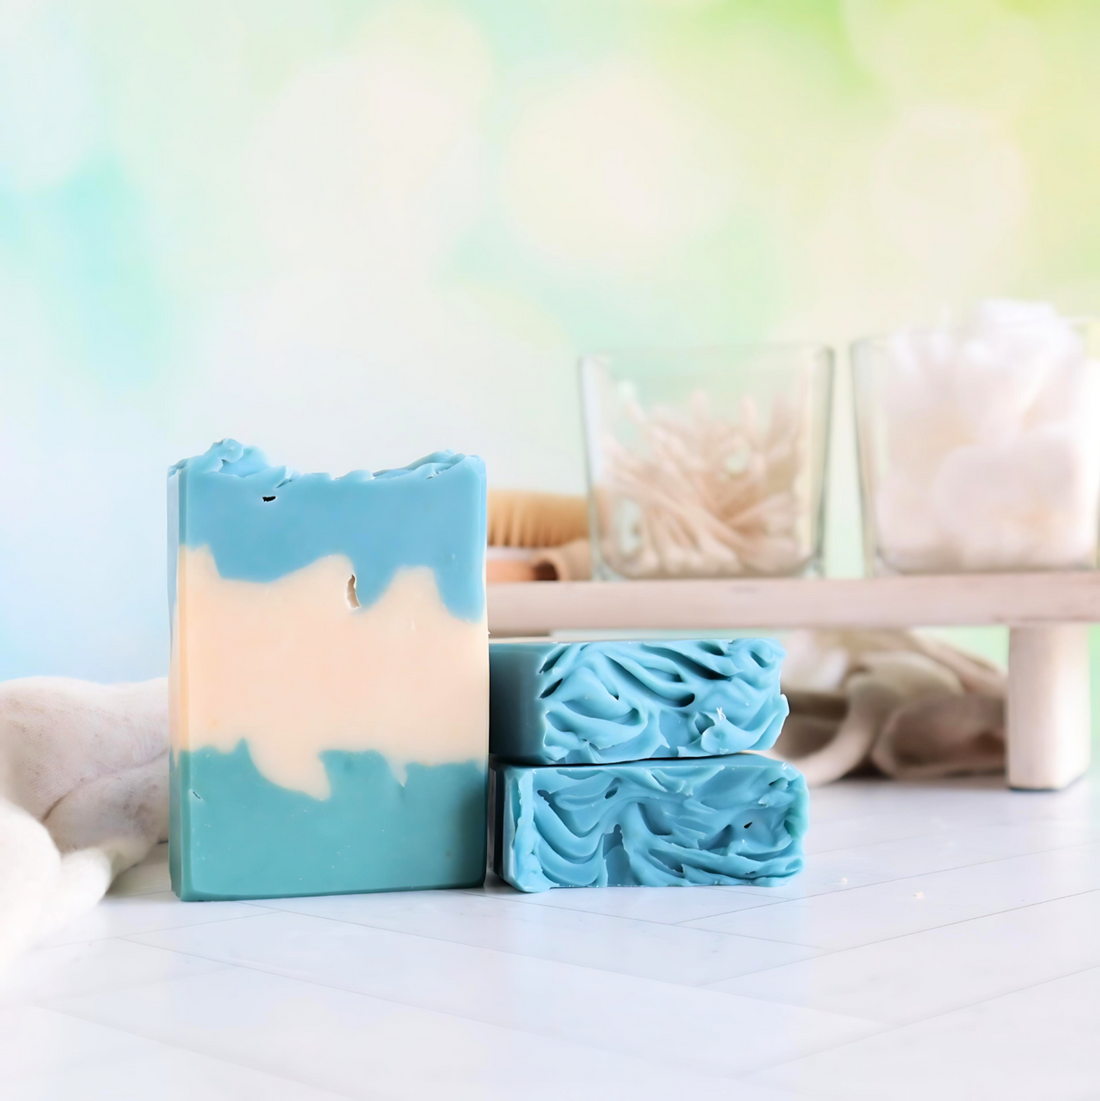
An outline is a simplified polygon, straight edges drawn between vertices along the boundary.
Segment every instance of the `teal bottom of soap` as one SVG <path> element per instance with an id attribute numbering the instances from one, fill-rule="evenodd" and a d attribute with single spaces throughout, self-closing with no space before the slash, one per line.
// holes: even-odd
<path id="1" fill-rule="evenodd" d="M 209 748 L 180 754 L 171 763 L 171 823 L 170 866 L 173 891 L 183 900 L 246 899 L 480 885 L 484 879 L 486 832 L 486 767 L 478 761 L 432 765 L 408 764 L 405 785 L 399 783 L 385 758 L 377 752 L 330 751 L 321 755 L 332 789 L 324 801 L 270 782 L 257 771 L 244 740 L 229 754 Z"/>
<path id="2" fill-rule="evenodd" d="M 808 796 L 804 778 L 791 766 L 759 755 L 740 754 L 723 757 L 643 761 L 605 765 L 528 767 L 494 763 L 491 775 L 493 871 L 521 891 L 534 892 L 557 887 L 725 885 L 773 885 L 803 868 L 802 837 L 807 826 Z"/>

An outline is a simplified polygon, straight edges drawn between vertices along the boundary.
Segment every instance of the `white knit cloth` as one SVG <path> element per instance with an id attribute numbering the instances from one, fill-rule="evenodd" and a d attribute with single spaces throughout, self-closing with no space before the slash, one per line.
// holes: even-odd
<path id="1" fill-rule="evenodd" d="M 162 679 L 136 684 L 107 686 L 63 678 L 36 677 L 0 683 L 0 971 L 19 952 L 55 932 L 75 916 L 96 904 L 119 873 L 141 860 L 168 832 L 168 724 L 167 681 Z"/>

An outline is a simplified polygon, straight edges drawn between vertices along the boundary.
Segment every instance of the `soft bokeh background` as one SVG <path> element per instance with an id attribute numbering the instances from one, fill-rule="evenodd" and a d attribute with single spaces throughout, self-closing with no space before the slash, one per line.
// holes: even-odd
<path id="1" fill-rule="evenodd" d="M 323 0 L 0 0 L 0 678 L 45 671 L 109 679 L 155 676 L 166 668 L 164 472 L 169 463 L 232 434 L 303 470 L 397 465 L 443 445 L 483 454 L 493 483 L 578 491 L 584 486 L 573 359 L 589 346 L 706 344 L 789 336 L 837 342 L 992 294 L 1047 298 L 1067 310 L 1100 312 L 1100 3 L 888 0 L 459 0 L 426 4 Z M 859 572 L 858 509 L 845 388 L 839 393 L 828 556 L 833 573 Z"/>

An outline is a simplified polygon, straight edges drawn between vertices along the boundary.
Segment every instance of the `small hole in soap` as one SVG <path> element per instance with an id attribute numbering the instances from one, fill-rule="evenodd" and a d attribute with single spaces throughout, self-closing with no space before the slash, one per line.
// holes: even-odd
<path id="1" fill-rule="evenodd" d="M 356 589 L 356 578 L 353 573 L 347 582 L 346 593 L 346 598 L 349 608 L 355 609 L 360 607 Z"/>
<path id="2" fill-rule="evenodd" d="M 748 829 L 753 825 L 752 821 L 748 821 L 750 822 L 745 823 L 743 827 L 744 829 Z"/>
<path id="3" fill-rule="evenodd" d="M 262 496 L 262 500 L 265 502 L 270 502 L 276 499 L 276 495 L 271 495 L 269 496 Z"/>

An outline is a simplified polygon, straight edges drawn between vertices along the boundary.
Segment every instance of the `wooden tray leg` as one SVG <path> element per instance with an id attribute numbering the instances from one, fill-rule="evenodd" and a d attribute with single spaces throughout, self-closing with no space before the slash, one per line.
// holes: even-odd
<path id="1" fill-rule="evenodd" d="M 1007 753 L 1007 776 L 1009 786 L 1016 789 L 1045 790 L 1064 788 L 1088 770 L 1091 738 L 1088 627 L 1083 624 L 1056 624 L 1045 626 L 1011 628 L 1009 652 L 1009 679 L 1006 715 Z"/>

